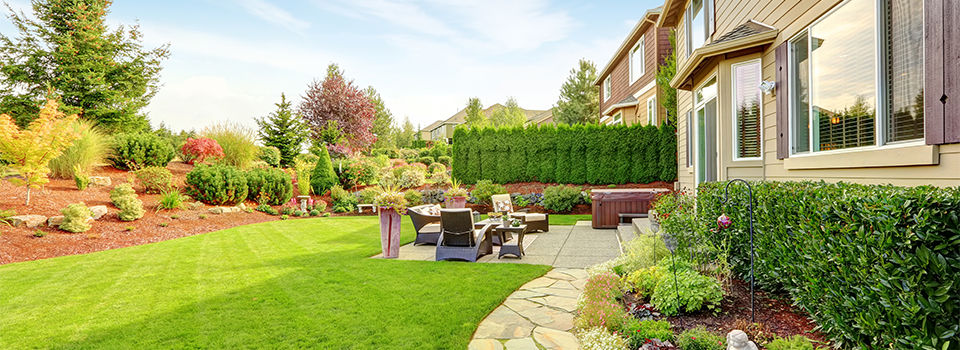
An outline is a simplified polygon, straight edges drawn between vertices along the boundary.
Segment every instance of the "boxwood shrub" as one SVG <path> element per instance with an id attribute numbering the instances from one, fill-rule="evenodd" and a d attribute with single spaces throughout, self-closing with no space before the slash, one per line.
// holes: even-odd
<path id="1" fill-rule="evenodd" d="M 559 213 L 568 212 L 573 209 L 574 206 L 583 203 L 583 197 L 579 188 L 572 186 L 556 185 L 558 186 L 551 186 L 544 189 L 541 205 L 546 209 Z"/>
<path id="2" fill-rule="evenodd" d="M 289 174 L 280 169 L 274 168 L 256 168 L 247 172 L 247 177 L 248 197 L 262 204 L 273 205 L 282 205 L 291 199 L 293 195 L 293 189 L 292 180 Z"/>
<path id="3" fill-rule="evenodd" d="M 114 167 L 123 170 L 134 170 L 149 166 L 154 166 L 165 167 L 173 158 L 175 153 L 173 147 L 165 140 L 161 137 L 150 133 L 128 133 L 116 135 L 114 139 L 113 150 L 111 155 L 108 159 Z"/>
<path id="4" fill-rule="evenodd" d="M 955 348 L 960 328 L 960 188 L 905 187 L 814 182 L 756 182 L 752 184 L 755 197 L 756 280 L 763 288 L 786 291 L 841 347 L 871 348 L 880 345 L 892 348 Z M 705 183 L 698 188 L 697 204 L 699 224 L 715 228 L 717 217 L 724 212 L 733 219 L 733 226 L 719 234 L 707 235 L 716 245 L 725 235 L 731 238 L 730 262 L 740 275 L 746 277 L 751 263 L 747 215 L 744 206 L 723 205 L 723 183 Z M 742 203 L 744 190 L 740 185 L 731 185 L 731 192 Z M 943 345 L 952 338 L 952 345 Z"/>
<path id="5" fill-rule="evenodd" d="M 248 188 L 246 174 L 237 168 L 232 166 L 218 164 L 214 165 L 205 165 L 201 164 L 186 174 L 186 193 L 198 201 L 213 205 L 234 205 L 243 201 L 247 198 Z"/>

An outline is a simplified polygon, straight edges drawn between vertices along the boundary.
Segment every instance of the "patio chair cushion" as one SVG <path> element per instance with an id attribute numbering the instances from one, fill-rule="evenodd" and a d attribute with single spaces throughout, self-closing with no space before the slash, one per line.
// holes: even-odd
<path id="1" fill-rule="evenodd" d="M 511 198 L 509 194 L 499 194 L 491 196 L 492 208 L 494 212 L 512 212 L 513 210 L 512 202 Z"/>
<path id="2" fill-rule="evenodd" d="M 531 213 L 529 214 L 524 214 L 523 216 L 525 221 L 542 221 L 546 220 L 546 216 L 545 214 L 535 213 Z"/>
<path id="3" fill-rule="evenodd" d="M 439 205 L 433 204 L 435 205 L 427 205 L 423 206 L 422 212 L 424 215 L 439 216 L 440 214 L 441 207 Z"/>
<path id="4" fill-rule="evenodd" d="M 433 224 L 428 224 L 424 226 L 420 229 L 418 233 L 440 233 L 441 231 L 441 226 L 438 222 Z"/>

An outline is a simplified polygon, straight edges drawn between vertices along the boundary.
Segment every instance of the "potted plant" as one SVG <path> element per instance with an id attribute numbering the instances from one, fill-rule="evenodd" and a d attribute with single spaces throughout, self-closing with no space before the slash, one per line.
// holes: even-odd
<path id="1" fill-rule="evenodd" d="M 374 204 L 378 209 L 380 224 L 382 255 L 385 258 L 397 258 L 399 253 L 401 222 L 401 213 L 405 212 L 407 202 L 402 192 L 394 188 L 386 188 L 375 197 Z"/>
<path id="2" fill-rule="evenodd" d="M 456 179 L 451 180 L 451 188 L 447 191 L 444 194 L 446 206 L 448 208 L 464 208 L 466 203 L 468 193 L 466 189 L 462 187 L 460 182 Z"/>

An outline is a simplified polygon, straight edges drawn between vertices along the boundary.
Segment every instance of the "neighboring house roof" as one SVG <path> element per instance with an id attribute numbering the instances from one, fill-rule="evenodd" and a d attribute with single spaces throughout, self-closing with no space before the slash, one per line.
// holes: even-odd
<path id="1" fill-rule="evenodd" d="M 553 118 L 553 110 L 552 108 L 548 110 L 540 111 L 528 110 L 528 112 L 539 112 L 532 114 L 528 113 L 528 118 L 527 123 L 532 124 L 536 124 L 538 125 L 548 119 Z"/>
<path id="2" fill-rule="evenodd" d="M 688 59 L 677 69 L 677 73 L 670 83 L 670 87 L 685 89 L 683 85 L 702 63 L 712 57 L 749 48 L 762 46 L 772 43 L 777 37 L 779 30 L 773 27 L 753 20 L 750 20 L 722 35 L 716 40 L 693 51 Z"/>
<path id="3" fill-rule="evenodd" d="M 426 128 L 420 129 L 423 131 L 429 132 L 435 129 L 439 126 L 440 126 L 443 121 L 439 120 L 438 120 L 434 122 L 425 127 Z"/>
<path id="4" fill-rule="evenodd" d="M 634 106 L 638 104 L 639 102 L 637 98 L 631 95 L 630 95 L 619 102 L 610 106 L 600 114 L 605 115 L 605 116 L 615 109 L 626 107 Z"/>
<path id="5" fill-rule="evenodd" d="M 445 125 L 457 125 L 465 123 L 466 113 L 466 108 L 464 108 L 445 120 L 439 120 L 432 123 L 422 130 L 427 131 L 431 131 L 436 129 Z M 533 110 L 523 109 L 525 113 L 527 121 L 529 122 L 535 119 L 542 120 L 552 116 L 552 109 L 546 110 Z M 499 103 L 495 103 L 482 111 L 489 118 L 495 111 L 506 108 L 505 106 Z"/>
<path id="6" fill-rule="evenodd" d="M 600 72 L 599 71 L 598 78 L 592 83 L 595 85 L 599 85 L 603 80 L 606 75 L 608 75 L 615 65 L 616 61 L 622 56 L 633 46 L 634 40 L 632 40 L 637 34 L 646 30 L 648 26 L 656 24 L 656 18 L 650 18 L 651 16 L 660 16 L 661 6 L 647 11 L 637 23 L 631 31 L 625 38 L 616 52 Z"/>

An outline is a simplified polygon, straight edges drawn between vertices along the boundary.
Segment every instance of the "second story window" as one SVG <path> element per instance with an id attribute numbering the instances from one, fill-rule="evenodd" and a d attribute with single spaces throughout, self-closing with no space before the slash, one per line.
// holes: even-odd
<path id="1" fill-rule="evenodd" d="M 609 100 L 609 99 L 611 95 L 611 78 L 612 77 L 608 76 L 604 79 L 603 84 L 603 100 L 605 101 Z"/>
<path id="2" fill-rule="evenodd" d="M 691 0 L 688 6 L 685 17 L 686 43 L 686 52 L 688 56 L 696 49 L 702 47 L 706 42 L 712 30 L 712 12 L 710 7 L 712 2 L 711 0 Z"/>
<path id="3" fill-rule="evenodd" d="M 642 76 L 645 74 L 645 59 L 644 36 L 642 36 L 631 50 L 629 60 L 629 66 L 630 80 L 631 84 L 637 81 Z"/>

